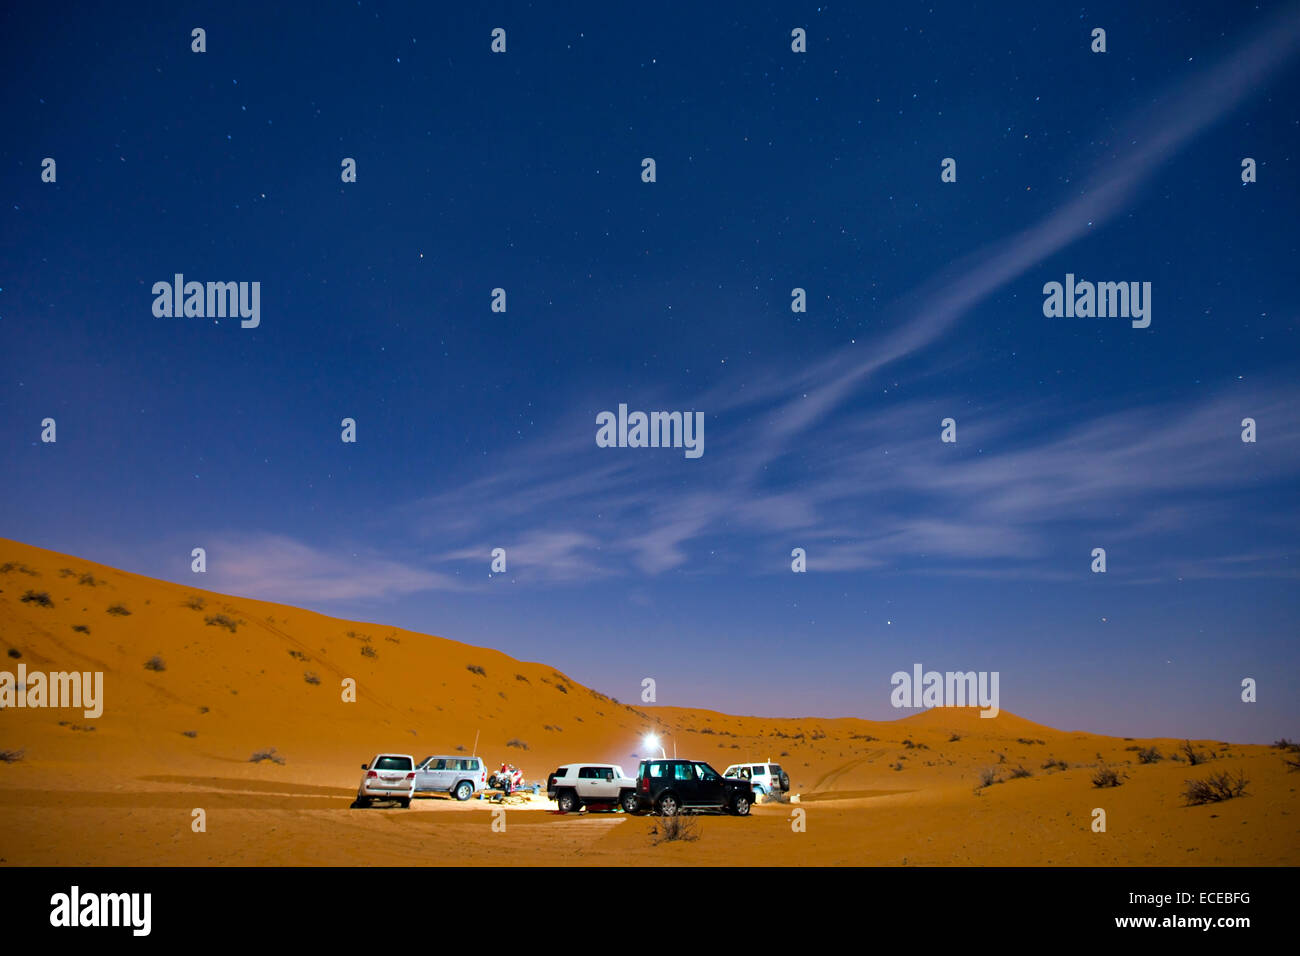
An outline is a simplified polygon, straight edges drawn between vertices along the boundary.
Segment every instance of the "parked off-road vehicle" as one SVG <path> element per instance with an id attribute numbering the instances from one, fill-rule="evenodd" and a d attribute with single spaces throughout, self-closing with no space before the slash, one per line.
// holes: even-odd
<path id="1" fill-rule="evenodd" d="M 724 772 L 724 778 L 744 779 L 750 781 L 756 800 L 760 800 L 765 796 L 786 794 L 790 789 L 790 780 L 788 775 L 779 764 L 769 763 L 751 763 L 731 765 Z"/>
<path id="2" fill-rule="evenodd" d="M 651 812 L 670 817 L 684 810 L 719 810 L 742 816 L 748 815 L 755 798 L 750 781 L 739 778 L 726 778 L 705 762 L 671 758 L 640 761 L 636 783 L 637 812 Z"/>
<path id="3" fill-rule="evenodd" d="M 547 778 L 547 797 L 556 801 L 561 812 L 576 812 L 587 806 L 602 805 L 612 807 L 620 806 L 627 812 L 634 812 L 636 808 L 635 781 L 625 775 L 621 767 L 617 765 L 589 763 L 575 763 L 560 767 Z"/>

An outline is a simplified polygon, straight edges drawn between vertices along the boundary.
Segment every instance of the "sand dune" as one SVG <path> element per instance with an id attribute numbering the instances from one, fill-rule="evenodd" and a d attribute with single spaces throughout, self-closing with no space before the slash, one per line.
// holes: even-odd
<path id="1" fill-rule="evenodd" d="M 1209 760 L 1197 768 L 1170 759 L 1182 740 L 1133 740 L 1054 730 L 1005 711 L 993 720 L 967 709 L 934 710 L 895 721 L 735 716 L 704 710 L 625 705 L 546 666 L 445 639 L 159 581 L 0 538 L 0 671 L 103 671 L 105 709 L 97 720 L 72 709 L 0 709 L 0 751 L 22 753 L 0 763 L 0 864 L 11 865 L 641 864 L 1294 865 L 1300 858 L 1299 775 L 1290 775 L 1278 749 L 1194 740 Z M 649 818 L 508 810 L 506 832 L 493 832 L 490 811 L 477 801 L 420 800 L 411 810 L 349 810 L 361 763 L 380 748 L 423 755 L 477 749 L 492 763 L 509 760 L 539 781 L 559 763 L 585 759 L 614 761 L 634 770 L 641 736 L 652 730 L 669 736 L 678 753 L 723 766 L 742 760 L 778 759 L 790 773 L 799 804 L 758 806 L 751 818 L 705 817 L 696 842 L 653 845 Z M 1188 808 L 1181 797 L 1184 780 L 1223 770 L 1249 778 L 1248 797 Z M 1101 763 L 1119 770 L 1121 786 L 1098 790 L 1091 781 Z M 1136 752 L 1154 746 L 1166 759 L 1141 765 Z M 1093 808 L 1106 811 L 1106 833 L 1092 832 Z M 356 681 L 356 703 L 342 701 L 343 680 Z M 206 833 L 191 829 L 194 808 L 206 813 Z M 791 828 L 794 810 L 803 810 L 806 832 Z M 250 762 L 252 754 L 274 748 L 273 760 Z M 981 787 L 986 769 L 999 781 Z"/>

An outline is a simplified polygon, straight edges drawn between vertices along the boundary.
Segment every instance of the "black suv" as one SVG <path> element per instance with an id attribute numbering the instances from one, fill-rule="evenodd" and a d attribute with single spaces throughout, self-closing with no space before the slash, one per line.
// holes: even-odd
<path id="1" fill-rule="evenodd" d="M 635 793 L 638 812 L 652 812 L 671 817 L 683 810 L 698 809 L 723 810 L 741 816 L 747 815 L 754 801 L 752 786 L 748 780 L 725 778 L 705 762 L 679 759 L 641 760 L 638 770 Z"/>

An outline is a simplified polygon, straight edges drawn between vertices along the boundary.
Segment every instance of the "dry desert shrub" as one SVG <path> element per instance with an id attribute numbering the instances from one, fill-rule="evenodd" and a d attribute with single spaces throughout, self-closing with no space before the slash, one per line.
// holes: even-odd
<path id="1" fill-rule="evenodd" d="M 480 676 L 486 676 L 486 672 L 484 668 L 478 665 L 466 665 L 466 669 L 471 672 Z"/>
<path id="2" fill-rule="evenodd" d="M 320 685 L 320 679 L 318 675 L 313 672 L 309 671 L 304 674 L 305 682 L 312 685 Z"/>
<path id="3" fill-rule="evenodd" d="M 116 604 L 107 608 L 107 613 L 116 616 L 129 616 L 132 612 L 124 606 L 120 604 Z"/>
<path id="4" fill-rule="evenodd" d="M 1021 765 L 1019 765 L 1010 771 L 1011 778 L 1016 779 L 1028 777 L 1032 776 L 1032 772 Z"/>
<path id="5" fill-rule="evenodd" d="M 38 592 L 31 590 L 27 590 L 21 598 L 21 602 L 35 604 L 39 606 L 48 608 L 53 606 L 53 603 L 48 592 Z"/>
<path id="6" fill-rule="evenodd" d="M 528 744 L 525 742 L 516 738 L 513 738 L 506 743 L 507 748 L 514 748 L 526 751 L 530 749 Z"/>
<path id="7" fill-rule="evenodd" d="M 89 634 L 90 630 L 88 626 L 79 624 L 80 625 L 73 625 L 72 628 L 73 631 L 79 633 Z"/>
<path id="8" fill-rule="evenodd" d="M 1180 751 L 1191 766 L 1195 766 L 1203 763 L 1206 759 L 1205 755 L 1201 752 L 1195 749 L 1188 739 L 1184 743 Z"/>
<path id="9" fill-rule="evenodd" d="M 206 606 L 205 600 L 199 596 L 190 596 L 183 602 L 183 606 L 191 610 L 200 611 L 204 610 Z"/>
<path id="10" fill-rule="evenodd" d="M 367 644 L 361 647 L 361 655 L 371 658 L 378 658 L 377 650 L 376 652 L 373 647 Z"/>
<path id="11" fill-rule="evenodd" d="M 652 845 L 657 845 L 667 842 L 692 842 L 698 840 L 700 836 L 697 819 L 693 816 L 679 813 L 671 816 L 657 815 L 649 831 Z"/>
<path id="12" fill-rule="evenodd" d="M 1223 801 L 1248 794 L 1245 788 L 1249 782 L 1239 770 L 1234 778 L 1226 770 L 1212 775 L 1202 780 L 1186 780 L 1183 795 L 1187 805 L 1191 806 Z"/>
<path id="13" fill-rule="evenodd" d="M 1095 788 L 1101 788 L 1118 787 L 1122 783 L 1119 773 L 1115 770 L 1104 764 L 1095 771 L 1092 779 L 1092 783 Z"/>
<path id="14" fill-rule="evenodd" d="M 164 661 L 159 655 L 155 655 L 145 662 L 144 667 L 149 670 L 157 672 L 161 672 L 166 670 L 166 666 Z"/>
<path id="15" fill-rule="evenodd" d="M 530 683 L 529 679 L 525 676 L 517 673 L 514 678 L 518 681 L 521 681 L 526 683 Z"/>
<path id="16" fill-rule="evenodd" d="M 979 780 L 979 788 L 987 787 L 1000 782 L 995 769 L 990 767 L 986 767 L 980 771 Z"/>
<path id="17" fill-rule="evenodd" d="M 1163 756 L 1156 747 L 1138 749 L 1138 759 L 1141 764 L 1153 764 L 1163 759 Z"/>
<path id="18" fill-rule="evenodd" d="M 197 738 L 198 732 L 194 730 L 187 730 L 181 732 L 183 736 L 190 738 Z"/>
<path id="19" fill-rule="evenodd" d="M 21 652 L 18 649 L 10 647 L 7 652 L 9 657 L 15 659 L 20 659 L 22 656 Z"/>
<path id="20" fill-rule="evenodd" d="M 208 615 L 205 619 L 205 623 L 210 626 L 216 626 L 226 628 L 232 633 L 237 633 L 237 622 L 228 616 L 223 614 Z"/>
<path id="21" fill-rule="evenodd" d="M 276 748 L 272 747 L 267 749 L 255 752 L 249 759 L 249 762 L 258 763 L 265 761 L 269 761 L 281 765 L 285 764 L 285 758 L 277 753 Z"/>
<path id="22" fill-rule="evenodd" d="M 98 581 L 89 573 L 82 573 L 79 578 L 78 583 L 85 586 L 93 587 L 103 582 Z"/>
<path id="23" fill-rule="evenodd" d="M 0 762 L 7 763 L 14 763 L 23 759 L 25 752 L 23 749 L 13 750 L 0 750 Z"/>
<path id="24" fill-rule="evenodd" d="M 1069 770 L 1069 764 L 1063 760 L 1055 758 L 1050 758 L 1042 764 L 1042 769 L 1047 770 L 1057 769 L 1060 770 Z"/>

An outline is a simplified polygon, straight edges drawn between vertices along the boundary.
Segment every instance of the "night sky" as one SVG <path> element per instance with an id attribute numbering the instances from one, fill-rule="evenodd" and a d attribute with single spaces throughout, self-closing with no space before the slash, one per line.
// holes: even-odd
<path id="1" fill-rule="evenodd" d="M 1300 443 L 1296 279 L 1300 160 L 1300 4 L 912 4 L 363 4 L 6 5 L 0 15 L 4 68 L 0 187 L 0 535 L 174 581 L 420 630 L 544 662 L 628 703 L 653 676 L 660 702 L 751 714 L 892 717 L 890 674 L 912 668 L 999 671 L 1002 709 L 1064 729 L 1266 742 L 1296 732 L 1300 709 Z M 596 415 L 628 409 L 704 412 L 704 450 L 596 447 Z M 153 283 L 185 280 L 260 283 L 260 322 L 153 315 Z M 1121 317 L 1045 317 L 1043 286 L 1077 280 L 1152 283 L 1149 329 Z M 208 551 L 207 574 L 189 571 L 193 547 Z M 506 548 L 507 573 L 489 573 L 494 547 Z M 1241 702 L 1244 677 L 1258 680 L 1258 703 Z M 191 52 L 193 27 L 206 29 L 206 53 Z M 956 159 L 956 183 L 940 181 L 943 158 Z M 1243 158 L 1256 160 L 1258 182 L 1242 183 Z M 792 549 L 806 549 L 807 573 L 792 572 Z M 356 182 L 340 181 L 343 158 L 356 159 Z M 1107 573 L 1090 571 L 1096 547 L 1106 548 Z M 795 27 L 807 30 L 807 53 L 791 51 Z M 791 311 L 793 288 L 806 289 L 807 312 Z M 45 417 L 57 420 L 57 442 L 40 440 Z M 947 417 L 956 419 L 957 443 L 939 440 Z M 506 30 L 506 53 L 490 51 L 495 27 Z M 492 289 L 506 289 L 506 312 L 492 312 Z"/>

